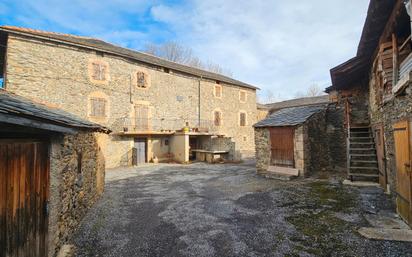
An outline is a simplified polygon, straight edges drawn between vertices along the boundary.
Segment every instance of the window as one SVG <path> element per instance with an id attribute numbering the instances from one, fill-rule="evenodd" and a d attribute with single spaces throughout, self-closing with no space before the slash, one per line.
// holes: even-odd
<path id="1" fill-rule="evenodd" d="M 221 98 L 222 96 L 222 86 L 217 84 L 217 85 L 214 86 L 214 96 L 217 98 Z"/>
<path id="2" fill-rule="evenodd" d="M 107 71 L 106 65 L 102 64 L 103 63 L 98 63 L 94 62 L 93 64 L 92 62 L 92 68 L 93 68 L 92 72 L 92 76 L 94 80 L 97 80 L 102 81 L 106 80 L 106 69 Z"/>
<path id="3" fill-rule="evenodd" d="M 246 113 L 242 112 L 241 111 L 239 118 L 239 122 L 240 126 L 246 126 Z"/>
<path id="4" fill-rule="evenodd" d="M 92 98 L 90 99 L 91 103 L 91 116 L 94 117 L 106 117 L 106 99 L 102 98 Z"/>
<path id="5" fill-rule="evenodd" d="M 239 93 L 239 98 L 240 102 L 244 102 L 242 103 L 246 102 L 247 98 L 247 94 L 246 91 L 241 90 Z"/>
<path id="6" fill-rule="evenodd" d="M 221 126 L 221 123 L 222 115 L 220 111 L 215 111 L 214 114 L 214 125 L 217 126 Z"/>
<path id="7" fill-rule="evenodd" d="M 143 72 L 140 71 L 136 73 L 136 79 L 137 87 L 140 88 L 147 88 L 147 75 Z"/>
<path id="8" fill-rule="evenodd" d="M 137 104 L 139 105 L 135 105 L 135 124 L 136 130 L 142 131 L 146 131 L 149 130 L 150 126 L 149 125 L 149 106 L 141 104 Z"/>

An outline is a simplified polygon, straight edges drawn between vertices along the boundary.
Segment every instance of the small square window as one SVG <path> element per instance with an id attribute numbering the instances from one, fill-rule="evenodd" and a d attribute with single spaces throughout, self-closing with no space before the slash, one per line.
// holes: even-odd
<path id="1" fill-rule="evenodd" d="M 136 79 L 137 87 L 142 88 L 147 88 L 147 76 L 144 72 L 140 72 L 140 71 L 136 73 Z"/>

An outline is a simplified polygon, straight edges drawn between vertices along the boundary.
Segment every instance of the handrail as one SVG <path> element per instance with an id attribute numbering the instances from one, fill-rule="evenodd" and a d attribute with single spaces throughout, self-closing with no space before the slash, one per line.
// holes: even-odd
<path id="1" fill-rule="evenodd" d="M 350 133 L 351 125 L 350 117 L 351 109 L 351 104 L 348 98 L 346 98 L 345 101 L 345 112 L 347 123 L 347 163 L 347 168 L 348 176 L 350 173 L 350 166 L 351 160 L 350 153 L 350 149 L 351 131 Z M 352 181 L 352 176 L 350 176 L 349 177 Z"/>

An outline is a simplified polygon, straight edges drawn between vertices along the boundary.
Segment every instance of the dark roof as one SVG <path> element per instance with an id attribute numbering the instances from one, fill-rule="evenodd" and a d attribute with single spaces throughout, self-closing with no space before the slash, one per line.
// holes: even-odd
<path id="1" fill-rule="evenodd" d="M 269 107 L 267 105 L 258 103 L 255 105 L 257 105 L 257 109 L 269 110 Z"/>
<path id="2" fill-rule="evenodd" d="M 306 121 L 313 115 L 326 109 L 327 103 L 323 105 L 311 105 L 307 106 L 293 107 L 282 109 L 272 114 L 267 118 L 255 124 L 254 127 L 267 127 L 290 126 L 294 126 L 302 124 Z"/>
<path id="3" fill-rule="evenodd" d="M 56 108 L 52 108 L 39 103 L 35 103 L 28 99 L 7 91 L 5 90 L 0 90 L 0 112 L 1 122 L 10 123 L 27 126 L 39 124 L 51 124 L 50 128 L 67 128 L 67 130 L 63 129 L 58 130 L 61 131 L 86 130 L 90 131 L 110 133 L 109 129 L 101 125 L 84 120 L 64 111 Z M 15 123 L 18 121 L 24 121 L 22 124 Z M 38 128 L 45 128 L 46 126 L 37 127 Z"/>
<path id="4" fill-rule="evenodd" d="M 323 96 L 309 97 L 308 97 L 293 99 L 280 102 L 272 103 L 264 105 L 271 110 L 277 110 L 290 107 L 304 106 L 307 105 L 317 105 L 327 103 L 329 103 L 329 96 L 327 95 L 321 95 Z"/>
<path id="5" fill-rule="evenodd" d="M 397 4 L 401 4 L 402 0 L 371 0 L 369 4 L 366 20 L 363 29 L 356 56 L 342 64 L 331 69 L 330 71 L 332 82 L 332 86 L 327 88 L 325 92 L 329 92 L 335 89 L 344 89 L 353 85 L 353 83 L 359 81 L 367 75 L 366 73 L 372 62 L 372 58 L 375 51 L 379 44 L 379 41 L 382 34 L 393 10 Z"/>
<path id="6" fill-rule="evenodd" d="M 259 88 L 223 75 L 195 68 L 170 61 L 148 54 L 114 45 L 98 39 L 87 37 L 43 31 L 12 26 L 0 26 L 0 31 L 10 32 L 17 34 L 22 34 L 28 36 L 40 37 L 43 39 L 62 42 L 68 44 L 72 44 L 83 47 L 96 49 L 100 51 L 109 53 L 124 57 L 130 58 L 138 61 L 144 63 L 174 70 L 187 74 L 193 75 L 197 77 L 219 81 L 234 85 L 251 89 L 259 89 Z"/>

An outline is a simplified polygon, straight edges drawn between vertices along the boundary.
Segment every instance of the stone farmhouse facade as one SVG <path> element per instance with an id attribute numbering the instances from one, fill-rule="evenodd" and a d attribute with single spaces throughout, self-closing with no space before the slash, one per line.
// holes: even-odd
<path id="1" fill-rule="evenodd" d="M 410 151 L 412 144 L 411 124 L 412 112 L 412 92 L 411 88 L 412 54 L 411 27 L 412 8 L 411 1 L 391 0 L 371 0 L 366 20 L 356 56 L 331 70 L 332 81 L 333 85 L 326 90 L 334 100 L 345 108 L 345 126 L 347 130 L 347 162 L 348 176 L 354 180 L 378 180 L 382 188 L 390 194 L 396 202 L 398 212 L 405 221 L 412 225 L 412 185 L 411 174 L 412 156 Z"/>
<path id="2" fill-rule="evenodd" d="M 109 44 L 98 39 L 5 26 L 0 28 L 0 59 L 2 60 L 0 73 L 4 81 L 3 89 L 54 106 L 88 120 L 110 128 L 114 132 L 109 135 L 98 135 L 98 143 L 105 156 L 107 168 L 144 162 L 173 160 L 184 163 L 189 161 L 194 154 L 190 150 L 197 149 L 227 153 L 224 157 L 235 160 L 254 156 L 254 132 L 252 126 L 256 121 L 257 114 L 256 99 L 256 87 L 225 76 L 189 67 L 168 61 L 146 54 Z"/>

